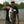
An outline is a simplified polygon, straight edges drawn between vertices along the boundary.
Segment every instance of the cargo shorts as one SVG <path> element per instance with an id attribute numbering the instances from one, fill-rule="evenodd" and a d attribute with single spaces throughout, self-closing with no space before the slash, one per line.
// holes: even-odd
<path id="1" fill-rule="evenodd" d="M 10 22 L 6 20 L 5 23 L 6 24 L 12 24 Z"/>
<path id="2" fill-rule="evenodd" d="M 13 18 L 11 24 L 16 24 L 16 18 Z"/>

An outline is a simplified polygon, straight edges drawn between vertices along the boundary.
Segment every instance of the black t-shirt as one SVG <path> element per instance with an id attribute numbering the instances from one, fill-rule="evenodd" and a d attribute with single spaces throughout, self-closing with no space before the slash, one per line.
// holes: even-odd
<path id="1" fill-rule="evenodd" d="M 10 4 L 9 6 L 13 8 L 14 14 L 14 17 L 16 17 L 16 15 L 18 12 L 18 8 L 16 6 L 12 7 Z M 9 21 L 9 11 L 10 10 L 6 9 L 6 20 Z"/>

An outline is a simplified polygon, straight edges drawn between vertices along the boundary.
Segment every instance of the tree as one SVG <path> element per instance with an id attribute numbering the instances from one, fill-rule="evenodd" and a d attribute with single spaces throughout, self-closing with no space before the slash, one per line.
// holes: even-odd
<path id="1" fill-rule="evenodd" d="M 19 9 L 23 9 L 24 7 L 24 3 L 22 1 L 19 6 L 19 4 L 15 4 L 15 7 L 16 5 Z"/>
<path id="2" fill-rule="evenodd" d="M 6 6 L 10 4 L 8 2 L 4 2 L 3 5 Z"/>
<path id="3" fill-rule="evenodd" d="M 2 3 L 1 5 L 0 3 L 0 7 L 3 7 Z"/>
<path id="4" fill-rule="evenodd" d="M 24 3 L 22 1 L 19 6 L 19 4 L 15 4 L 15 7 L 16 5 L 19 9 L 23 9 L 24 7 Z M 0 4 L 0 9 L 4 6 L 8 6 L 10 4 L 7 2 L 2 3 L 4 4 Z"/>
<path id="5" fill-rule="evenodd" d="M 19 4 L 15 4 L 15 7 L 16 5 L 19 9 L 20 7 L 20 5 Z"/>
<path id="6" fill-rule="evenodd" d="M 1 4 L 0 4 L 0 9 L 5 5 Z"/>
<path id="7" fill-rule="evenodd" d="M 24 3 L 22 1 L 20 4 L 21 8 L 24 8 Z"/>

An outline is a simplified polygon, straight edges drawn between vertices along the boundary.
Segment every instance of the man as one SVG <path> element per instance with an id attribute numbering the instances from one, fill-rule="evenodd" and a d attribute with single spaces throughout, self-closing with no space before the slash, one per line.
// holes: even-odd
<path id="1" fill-rule="evenodd" d="M 17 14 L 18 22 L 18 24 L 19 24 L 19 14 L 18 9 L 15 5 L 14 7 L 15 3 L 13 0 L 11 3 L 11 7 L 13 8 L 14 14 L 14 19 L 15 19 L 14 21 L 13 19 L 14 23 L 15 24 L 16 19 L 16 14 Z"/>
<path id="2" fill-rule="evenodd" d="M 14 7 L 15 3 L 13 0 L 11 3 L 11 5 L 4 7 L 1 9 L 6 9 L 6 13 L 7 11 L 6 16 L 6 24 L 11 24 L 9 18 L 9 14 L 8 16 L 10 7 L 12 7 L 14 12 L 14 19 L 15 19 L 13 23 L 14 24 L 16 20 L 16 14 L 18 19 L 18 24 L 19 24 L 19 14 L 18 9 L 15 5 Z"/>

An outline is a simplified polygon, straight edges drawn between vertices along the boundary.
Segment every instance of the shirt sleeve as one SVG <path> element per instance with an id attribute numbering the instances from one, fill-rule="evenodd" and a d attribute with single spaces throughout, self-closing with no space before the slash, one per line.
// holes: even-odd
<path id="1" fill-rule="evenodd" d="M 16 12 L 18 15 L 19 12 L 17 6 L 16 8 Z"/>

